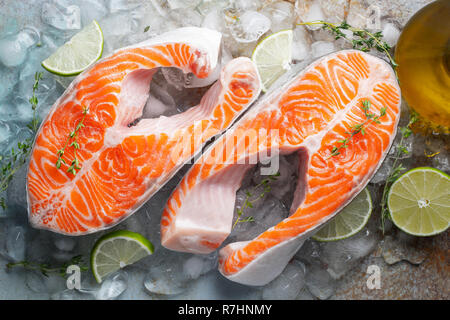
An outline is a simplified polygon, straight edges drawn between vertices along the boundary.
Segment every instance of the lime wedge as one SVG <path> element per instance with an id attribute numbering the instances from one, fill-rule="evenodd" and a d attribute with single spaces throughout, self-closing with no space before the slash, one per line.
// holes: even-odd
<path id="1" fill-rule="evenodd" d="M 282 75 L 288 70 L 289 70 L 292 57 L 292 49 L 293 35 L 292 30 L 283 30 L 268 36 L 261 41 L 256 47 L 253 52 L 252 57 L 253 62 L 256 64 L 262 83 L 262 90 L 267 91 L 271 84 L 272 84 Z"/>
<path id="2" fill-rule="evenodd" d="M 366 189 L 361 192 L 345 207 L 342 210 L 338 215 L 325 224 L 312 238 L 318 241 L 335 241 L 344 239 L 352 236 L 362 230 L 369 220 L 372 210 L 372 202 L 370 192 Z"/>
<path id="3" fill-rule="evenodd" d="M 387 201 L 388 207 L 392 220 L 396 226 L 405 232 L 417 236 L 428 236 L 437 234 L 446 230 L 450 224 L 450 177 L 445 173 L 436 169 L 428 167 L 420 167 L 411 170 L 399 177 L 392 185 L 389 192 Z"/>
<path id="4" fill-rule="evenodd" d="M 100 283 L 105 277 L 126 266 L 132 264 L 153 253 L 154 249 L 153 244 L 143 236 L 137 233 L 125 230 L 119 230 L 107 234 L 101 237 L 95 244 L 91 252 L 91 269 L 96 280 Z"/>
<path id="5" fill-rule="evenodd" d="M 103 35 L 99 24 L 94 20 L 93 22 L 85 27 L 68 41 L 49 57 L 42 62 L 42 66 L 47 70 L 52 73 L 63 76 L 72 76 L 80 73 L 101 57 L 103 50 Z"/>

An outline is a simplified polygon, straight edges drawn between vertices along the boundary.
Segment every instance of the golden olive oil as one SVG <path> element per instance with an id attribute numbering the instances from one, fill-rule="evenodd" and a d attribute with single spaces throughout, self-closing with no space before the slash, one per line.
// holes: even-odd
<path id="1" fill-rule="evenodd" d="M 402 32 L 395 50 L 395 59 L 399 66 L 397 70 L 402 94 L 409 106 L 417 112 L 426 122 L 430 122 L 432 129 L 448 133 L 450 126 L 450 0 L 440 0 L 431 3 L 416 13 L 409 21 Z"/>

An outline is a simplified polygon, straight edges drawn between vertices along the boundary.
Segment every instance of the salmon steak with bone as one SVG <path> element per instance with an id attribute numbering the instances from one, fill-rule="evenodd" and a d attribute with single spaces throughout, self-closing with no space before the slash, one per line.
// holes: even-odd
<path id="1" fill-rule="evenodd" d="M 260 79 L 254 64 L 249 58 L 235 58 L 222 67 L 217 64 L 221 45 L 221 33 L 207 29 L 186 27 L 165 33 L 141 43 L 118 50 L 111 55 L 100 60 L 76 77 L 60 98 L 55 103 L 38 131 L 32 151 L 27 178 L 27 189 L 29 221 L 35 227 L 69 235 L 81 235 L 95 232 L 112 227 L 135 212 L 153 195 L 187 162 L 195 155 L 210 138 L 223 132 L 260 94 Z M 200 79 L 205 79 L 219 73 L 219 80 L 214 83 L 202 98 L 200 104 L 181 113 L 168 117 L 142 118 L 143 110 L 149 97 L 149 91 L 153 75 L 162 67 L 175 67 L 186 73 L 191 73 Z M 77 132 L 77 149 L 72 144 L 72 133 Z"/>
<path id="2" fill-rule="evenodd" d="M 161 243 L 167 248 L 177 251 L 206 254 L 218 249 L 231 232 L 236 194 L 247 171 L 258 162 L 275 156 L 296 153 L 299 160 L 297 185 L 288 217 L 253 239 L 228 244 L 219 250 L 219 270 L 226 278 L 239 283 L 250 285 L 264 285 L 278 276 L 306 239 L 332 218 L 364 188 L 380 166 L 395 137 L 400 114 L 401 95 L 394 71 L 385 61 L 363 52 L 354 50 L 343 50 L 321 57 L 305 68 L 296 71 L 290 79 L 278 85 L 249 109 L 247 113 L 210 146 L 193 165 L 173 192 L 163 212 L 161 223 Z"/>

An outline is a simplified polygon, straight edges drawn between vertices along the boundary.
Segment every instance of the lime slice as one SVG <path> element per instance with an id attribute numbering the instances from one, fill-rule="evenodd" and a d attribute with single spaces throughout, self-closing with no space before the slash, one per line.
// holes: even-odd
<path id="1" fill-rule="evenodd" d="M 288 70 L 289 70 L 292 57 L 292 49 L 293 35 L 292 30 L 283 30 L 268 36 L 259 43 L 254 50 L 252 56 L 252 60 L 257 66 L 262 83 L 262 90 L 267 91 L 271 84 L 272 84 L 282 75 Z"/>
<path id="2" fill-rule="evenodd" d="M 80 73 L 101 57 L 103 50 L 103 35 L 99 24 L 94 20 L 93 22 L 85 27 L 62 46 L 54 53 L 52 55 L 42 62 L 42 66 L 51 73 L 64 76 L 72 76 Z"/>
<path id="3" fill-rule="evenodd" d="M 396 226 L 405 232 L 417 236 L 428 236 L 437 234 L 444 231 L 449 227 L 450 221 L 450 177 L 445 173 L 436 169 L 428 167 L 420 167 L 411 170 L 399 177 L 392 185 L 389 192 L 387 201 L 388 207 L 392 220 Z"/>
<path id="4" fill-rule="evenodd" d="M 370 193 L 366 188 L 355 197 L 347 206 L 343 208 L 341 212 L 322 227 L 312 238 L 318 241 L 335 241 L 344 239 L 352 236 L 362 230 L 369 220 L 372 210 L 372 202 Z"/>
<path id="5" fill-rule="evenodd" d="M 152 243 L 140 234 L 125 230 L 119 230 L 107 234 L 101 237 L 95 244 L 91 253 L 91 269 L 96 280 L 100 283 L 106 276 L 128 265 L 132 264 L 153 253 L 154 249 Z"/>

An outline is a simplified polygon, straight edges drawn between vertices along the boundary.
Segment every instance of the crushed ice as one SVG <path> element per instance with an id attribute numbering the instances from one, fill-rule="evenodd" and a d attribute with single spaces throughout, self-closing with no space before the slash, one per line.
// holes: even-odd
<path id="1" fill-rule="evenodd" d="M 240 55 L 250 56 L 258 41 L 268 34 L 285 29 L 294 29 L 293 63 L 321 56 L 333 51 L 350 47 L 342 39 L 337 41 L 320 27 L 296 27 L 295 23 L 321 19 L 333 22 L 341 22 L 347 12 L 347 22 L 357 27 L 365 27 L 367 6 L 362 0 L 349 7 L 341 1 L 195 0 L 144 1 L 128 0 L 52 0 L 29 5 L 21 1 L 7 0 L 4 5 L 26 13 L 12 18 L 0 11 L 0 155 L 31 134 L 24 126 L 30 120 L 31 111 L 28 104 L 34 72 L 40 70 L 40 62 L 93 19 L 99 20 L 105 36 L 104 56 L 122 47 L 178 27 L 190 25 L 207 27 L 222 32 L 224 40 L 222 63 Z M 159 218 L 163 207 L 171 191 L 182 176 L 181 171 L 138 212 L 117 227 L 138 231 L 157 245 L 154 255 L 113 275 L 99 286 L 89 275 L 81 290 L 66 290 L 65 280 L 58 275 L 43 276 L 40 272 L 17 269 L 8 271 L 0 270 L 0 281 L 4 282 L 3 288 L 15 287 L 14 297 L 46 297 L 56 299 L 75 299 L 168 298 L 190 294 L 195 297 L 209 298 L 195 291 L 196 283 L 202 283 L 202 294 L 214 292 L 219 298 L 228 294 L 223 288 L 228 286 L 242 297 L 270 299 L 326 299 L 334 296 L 338 282 L 344 280 L 346 274 L 379 245 L 383 248 L 383 256 L 388 264 L 403 260 L 419 263 L 424 260 L 424 254 L 411 254 L 419 244 L 406 241 L 397 233 L 389 236 L 380 245 L 377 229 L 370 225 L 353 237 L 339 242 L 323 243 L 308 240 L 280 276 L 264 287 L 250 288 L 225 282 L 217 273 L 217 253 L 204 256 L 175 253 L 159 246 Z M 15 176 L 8 191 L 8 210 L 0 213 L 0 263 L 27 260 L 36 262 L 58 264 L 78 254 L 88 256 L 92 245 L 103 233 L 77 238 L 53 235 L 48 232 L 32 229 L 28 226 L 26 216 L 25 169 L 21 169 Z M 288 216 L 293 192 L 297 181 L 294 156 L 280 157 L 280 176 L 274 181 L 270 192 L 260 199 L 244 215 L 253 217 L 254 221 L 237 223 L 228 241 L 250 239 Z M 144 117 L 169 116 L 183 111 L 197 103 L 206 89 L 197 87 L 208 86 L 214 79 L 199 83 L 191 76 L 167 70 L 155 76 Z M 402 163 L 408 168 L 420 165 L 430 165 L 447 172 L 449 167 L 449 151 L 443 139 L 412 136 L 406 140 L 407 153 L 402 154 Z M 395 44 L 404 25 L 410 16 L 429 1 L 424 0 L 380 2 L 382 14 L 379 27 L 389 45 Z M 51 106 L 73 79 L 45 74 L 38 91 L 40 119 L 44 118 Z M 242 187 L 237 194 L 236 208 L 241 207 L 247 192 L 257 195 L 261 192 L 257 187 L 263 177 L 259 174 L 259 166 L 250 170 Z M 395 145 L 371 183 L 371 193 L 378 200 L 382 183 L 386 178 L 396 152 Z M 407 112 L 402 115 L 403 123 L 407 117 Z M 206 285 L 202 279 L 209 279 Z"/>

